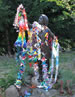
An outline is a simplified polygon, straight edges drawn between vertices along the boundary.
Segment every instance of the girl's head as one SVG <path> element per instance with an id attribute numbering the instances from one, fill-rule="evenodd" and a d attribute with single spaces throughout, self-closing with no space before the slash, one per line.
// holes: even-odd
<path id="1" fill-rule="evenodd" d="M 45 14 L 41 14 L 41 15 L 38 20 L 39 24 L 47 26 L 48 24 L 48 18 Z"/>

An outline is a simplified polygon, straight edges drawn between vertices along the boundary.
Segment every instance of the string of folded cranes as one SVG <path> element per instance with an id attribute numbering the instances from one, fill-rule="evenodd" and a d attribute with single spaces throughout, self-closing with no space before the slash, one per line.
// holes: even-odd
<path id="1" fill-rule="evenodd" d="M 17 49 L 16 58 L 17 63 L 20 65 L 19 71 L 17 77 L 16 82 L 15 84 L 17 88 L 21 88 L 22 80 L 21 82 L 23 74 L 25 70 L 26 60 L 26 54 L 28 54 L 28 58 L 30 67 L 32 66 L 32 61 L 34 62 L 33 66 L 34 70 L 34 74 L 37 76 L 39 75 L 38 72 L 38 64 L 37 60 L 41 60 L 42 62 L 42 64 L 41 64 L 43 67 L 42 71 L 43 73 L 43 80 L 44 78 L 43 82 L 40 83 L 40 87 L 39 85 L 38 88 L 42 88 L 41 87 L 45 89 L 47 92 L 49 88 L 50 89 L 51 89 L 55 83 L 56 83 L 58 74 L 59 60 L 59 45 L 58 40 L 57 38 L 55 42 L 53 39 L 52 44 L 52 51 L 51 62 L 50 67 L 48 72 L 47 69 L 46 59 L 45 57 L 41 58 L 41 50 L 40 46 L 41 44 L 41 40 L 38 35 L 40 32 L 40 26 L 39 28 L 40 24 L 37 22 L 35 22 L 31 25 L 33 25 L 31 29 L 28 28 L 27 16 L 24 8 L 22 4 L 17 8 L 17 12 L 15 17 L 14 24 L 13 24 L 15 28 L 19 28 L 18 35 L 18 37 L 14 45 L 15 45 L 16 49 Z M 35 47 L 38 49 L 33 49 L 32 42 L 32 34 L 35 34 L 36 36 L 37 44 L 36 42 Z M 48 43 L 48 30 L 45 35 L 45 43 Z M 54 65 L 56 66 L 56 70 L 54 80 L 53 82 L 53 77 Z M 26 30 L 28 34 L 28 40 L 26 43 Z M 54 64 L 54 61 L 56 61 L 56 64 Z M 49 76 L 50 74 L 50 78 Z"/>

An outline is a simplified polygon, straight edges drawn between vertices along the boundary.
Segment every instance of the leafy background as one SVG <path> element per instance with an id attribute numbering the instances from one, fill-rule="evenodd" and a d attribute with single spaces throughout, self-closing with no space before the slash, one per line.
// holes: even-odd
<path id="1" fill-rule="evenodd" d="M 49 24 L 48 26 L 55 35 L 58 36 L 59 40 L 59 42 L 61 46 L 63 49 L 64 50 L 75 48 L 75 33 L 74 35 L 75 29 L 74 31 L 75 25 L 75 0 L 0 0 L 0 53 L 1 55 L 6 54 L 13 54 L 15 53 L 14 44 L 15 41 L 17 37 L 17 34 L 15 30 L 14 31 L 13 23 L 15 16 L 17 7 L 22 3 L 23 4 L 25 8 L 27 13 L 28 21 L 31 23 L 33 23 L 33 21 L 38 21 L 39 16 L 43 13 L 47 15 L 49 19 Z"/>

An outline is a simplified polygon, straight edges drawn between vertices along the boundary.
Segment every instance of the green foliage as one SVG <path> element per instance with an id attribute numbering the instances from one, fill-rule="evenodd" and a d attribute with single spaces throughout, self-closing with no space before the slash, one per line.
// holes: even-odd
<path id="1" fill-rule="evenodd" d="M 22 3 L 23 4 L 25 8 L 27 13 L 28 20 L 31 24 L 34 21 L 38 21 L 38 19 L 40 15 L 40 14 L 44 13 L 45 14 L 49 17 L 49 25 L 48 25 L 49 27 L 56 36 L 58 36 L 60 43 L 64 48 L 65 46 L 65 45 L 62 44 L 63 42 L 61 38 L 66 42 L 66 47 L 68 47 L 67 44 L 66 39 L 70 41 L 71 41 L 70 44 L 71 47 L 75 47 L 74 45 L 75 37 L 74 33 L 75 21 L 75 7 L 74 0 L 0 0 L 0 41 L 1 39 L 0 44 L 0 46 L 2 49 L 5 48 L 5 50 L 8 54 L 9 47 L 10 45 L 10 52 L 12 52 L 14 47 L 14 45 L 13 45 L 17 37 L 17 34 L 12 25 L 13 25 L 13 23 L 18 5 Z"/>

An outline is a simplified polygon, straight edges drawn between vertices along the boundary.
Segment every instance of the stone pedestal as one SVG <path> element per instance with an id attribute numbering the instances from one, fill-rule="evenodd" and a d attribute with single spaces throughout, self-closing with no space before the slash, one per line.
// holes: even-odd
<path id="1" fill-rule="evenodd" d="M 19 97 L 19 94 L 15 86 L 13 85 L 10 86 L 10 87 L 5 90 L 5 97 Z"/>

